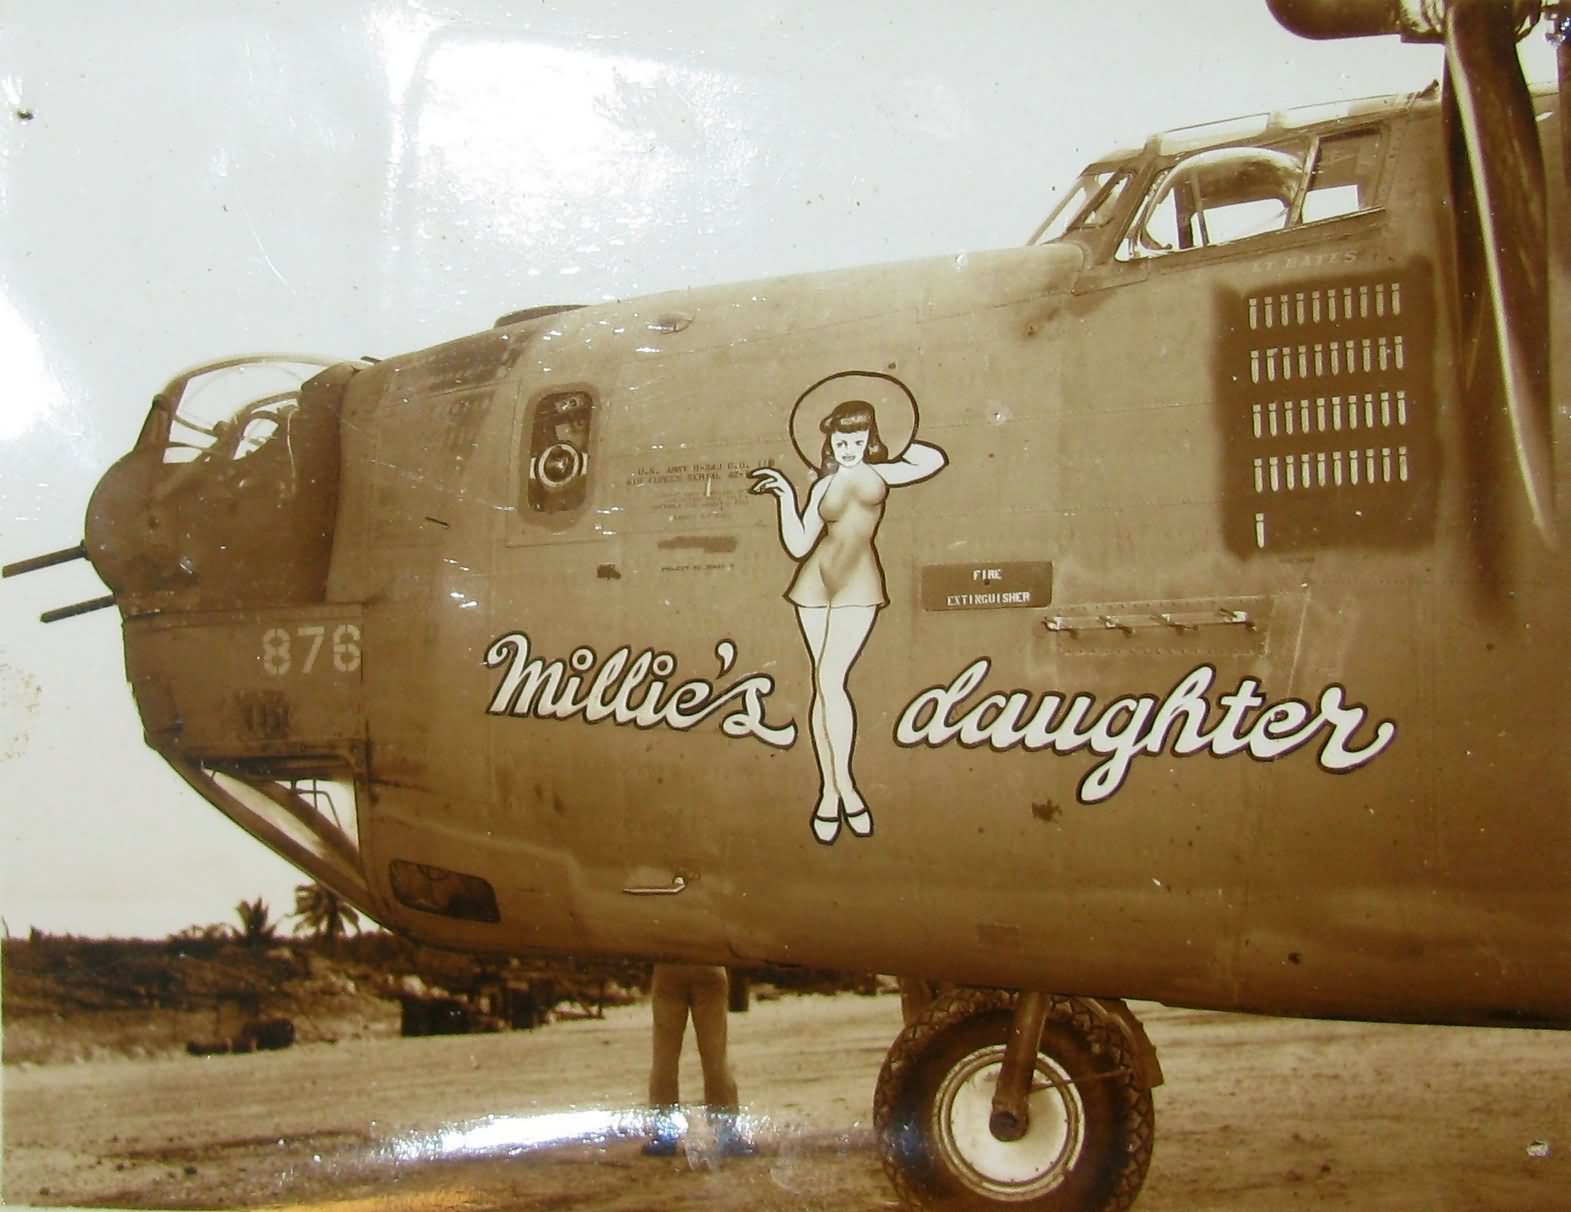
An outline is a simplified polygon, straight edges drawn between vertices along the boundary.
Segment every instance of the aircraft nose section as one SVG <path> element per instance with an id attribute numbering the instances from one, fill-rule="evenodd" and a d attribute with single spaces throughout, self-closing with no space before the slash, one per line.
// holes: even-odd
<path id="1" fill-rule="evenodd" d="M 134 448 L 103 475 L 88 504 L 82 548 L 123 611 L 126 671 L 148 743 L 200 794 L 232 820 L 324 885 L 368 911 L 374 905 L 359 844 L 358 803 L 369 776 L 361 682 L 363 612 L 359 603 L 325 601 L 338 504 L 341 415 L 344 396 L 363 364 L 282 355 L 236 358 L 200 367 L 171 381 L 155 398 Z"/>

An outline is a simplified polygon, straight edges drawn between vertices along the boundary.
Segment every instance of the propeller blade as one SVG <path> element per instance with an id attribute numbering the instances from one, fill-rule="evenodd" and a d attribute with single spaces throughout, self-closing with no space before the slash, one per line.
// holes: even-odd
<path id="1" fill-rule="evenodd" d="M 1492 343 L 1498 366 L 1500 395 L 1510 422 L 1515 461 L 1535 526 L 1547 543 L 1554 544 L 1554 486 L 1548 348 L 1548 245 L 1544 169 L 1531 98 L 1516 52 L 1518 23 L 1513 6 L 1493 0 L 1454 0 L 1446 12 L 1446 124 L 1451 162 L 1462 328 L 1465 337 Z"/>
<path id="2" fill-rule="evenodd" d="M 1558 111 L 1561 134 L 1562 169 L 1569 189 L 1571 189 L 1571 121 L 1567 121 L 1568 107 L 1571 103 L 1571 15 L 1557 15 L 1555 32 L 1559 103 Z"/>

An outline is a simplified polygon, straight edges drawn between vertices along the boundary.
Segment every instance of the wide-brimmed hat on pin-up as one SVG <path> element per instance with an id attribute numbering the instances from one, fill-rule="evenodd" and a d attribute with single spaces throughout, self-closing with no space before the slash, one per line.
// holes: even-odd
<path id="1" fill-rule="evenodd" d="M 889 462 L 900 458 L 914 437 L 918 420 L 917 404 L 909 388 L 894 376 L 882 372 L 843 371 L 828 376 L 813 384 L 796 401 L 790 419 L 791 436 L 797 453 L 808 466 L 816 469 L 820 465 L 824 439 L 822 423 L 839 405 L 849 401 L 864 401 L 873 407 L 880 438 L 887 449 Z"/>

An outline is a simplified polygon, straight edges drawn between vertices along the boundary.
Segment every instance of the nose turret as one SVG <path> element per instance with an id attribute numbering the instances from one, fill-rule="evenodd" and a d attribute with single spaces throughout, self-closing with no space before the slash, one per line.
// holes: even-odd
<path id="1" fill-rule="evenodd" d="M 338 496 L 340 401 L 359 364 L 342 363 L 323 369 L 317 360 L 258 358 L 215 363 L 180 376 L 157 396 L 135 447 L 106 472 L 90 500 L 84 532 L 85 552 L 127 616 L 174 610 L 226 610 L 265 605 L 303 605 L 323 600 Z M 197 415 L 204 400 L 210 413 L 214 397 L 230 400 L 219 417 Z M 277 386 L 280 375 L 295 377 L 287 390 L 255 392 L 259 385 Z"/>

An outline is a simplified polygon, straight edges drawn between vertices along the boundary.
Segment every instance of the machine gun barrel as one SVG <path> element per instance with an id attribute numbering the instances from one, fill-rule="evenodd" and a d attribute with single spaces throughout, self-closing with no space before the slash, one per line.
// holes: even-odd
<path id="1" fill-rule="evenodd" d="M 44 554 L 5 565 L 0 570 L 0 576 L 7 577 L 20 575 L 86 557 L 85 545 L 79 543 L 74 547 Z"/>
<path id="2" fill-rule="evenodd" d="M 40 622 L 49 623 L 111 607 L 117 603 L 113 594 L 88 600 L 71 605 L 46 611 L 40 615 Z"/>

